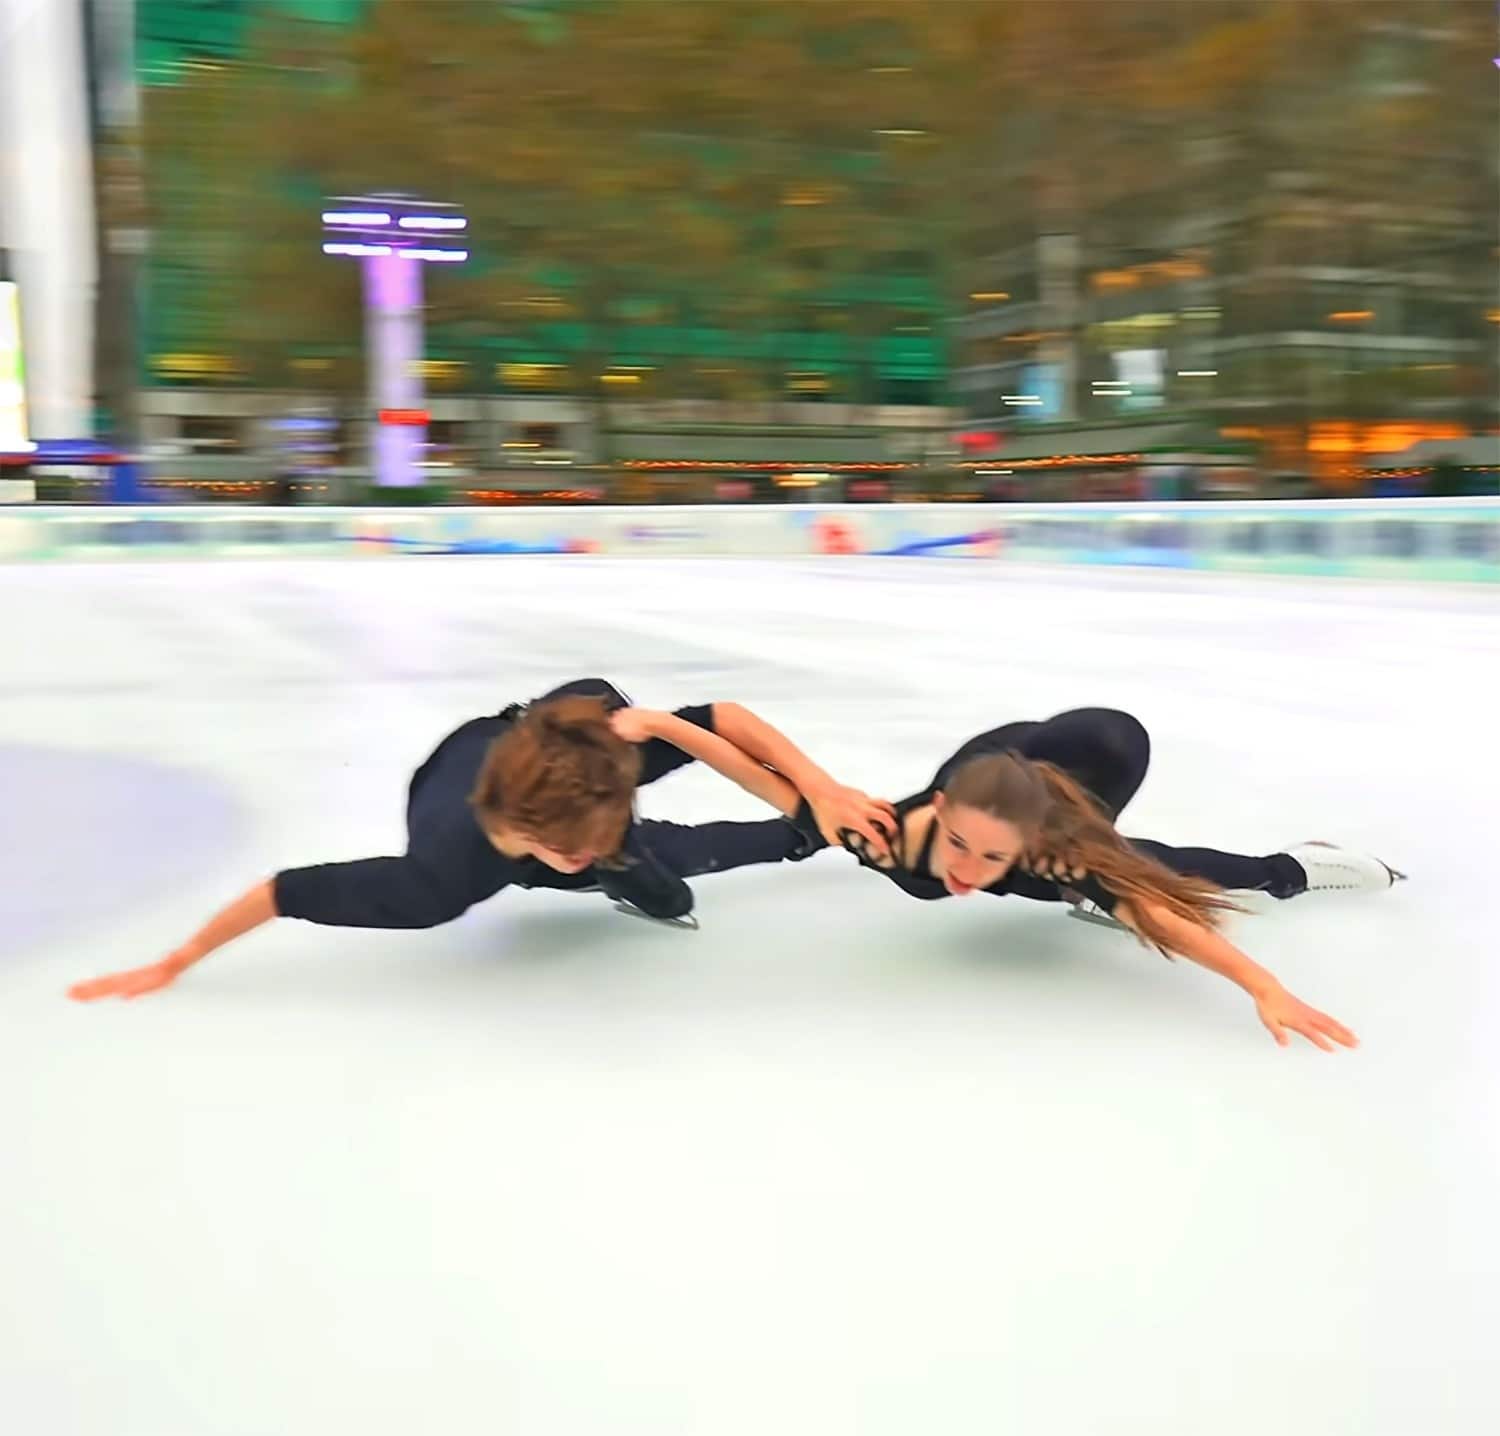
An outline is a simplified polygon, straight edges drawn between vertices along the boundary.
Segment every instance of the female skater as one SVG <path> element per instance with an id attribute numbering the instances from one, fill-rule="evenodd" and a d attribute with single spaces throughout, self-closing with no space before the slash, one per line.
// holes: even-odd
<path id="1" fill-rule="evenodd" d="M 507 886 L 604 891 L 630 912 L 681 923 L 693 909 L 686 877 L 750 864 L 796 859 L 843 831 L 885 850 L 878 824 L 895 820 L 891 809 L 838 784 L 756 716 L 736 704 L 703 705 L 668 714 L 634 709 L 614 686 L 594 678 L 569 684 L 537 701 L 467 723 L 446 737 L 411 780 L 407 806 L 408 844 L 406 854 L 286 870 L 252 888 L 161 962 L 74 985 L 69 994 L 77 1000 L 137 996 L 164 986 L 223 945 L 280 916 L 340 927 L 427 928 L 449 921 Z M 818 841 L 810 844 L 786 821 L 697 825 L 632 821 L 635 790 L 696 758 L 789 815 L 798 809 L 799 791 L 823 825 Z M 762 766 L 749 751 L 779 753 L 785 777 Z"/>
<path id="2" fill-rule="evenodd" d="M 1225 912 L 1236 908 L 1229 891 L 1260 891 L 1282 900 L 1317 891 L 1386 889 L 1403 876 L 1377 860 L 1313 842 L 1261 858 L 1120 837 L 1114 822 L 1141 784 L 1149 765 L 1150 739 L 1143 725 L 1128 713 L 1082 708 L 1039 722 L 1009 723 L 970 740 L 945 762 L 926 789 L 894 805 L 897 821 L 887 843 L 872 844 L 866 834 L 851 831 L 837 836 L 860 860 L 920 900 L 966 895 L 977 890 L 1073 903 L 1076 914 L 1125 926 L 1164 954 L 1184 956 L 1232 980 L 1250 995 L 1265 1026 L 1283 1047 L 1296 1032 L 1324 1050 L 1357 1044 L 1348 1028 L 1296 998 L 1215 929 Z M 820 834 L 812 808 L 803 807 L 795 821 L 814 846 Z"/>

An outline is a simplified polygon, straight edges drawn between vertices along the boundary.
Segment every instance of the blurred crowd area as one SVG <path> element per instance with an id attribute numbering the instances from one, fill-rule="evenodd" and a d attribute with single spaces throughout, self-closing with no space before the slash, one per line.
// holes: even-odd
<path id="1" fill-rule="evenodd" d="M 100 276 L 107 430 L 142 461 L 147 493 L 180 499 L 350 503 L 371 497 L 372 410 L 358 266 L 324 254 L 318 216 L 329 196 L 416 195 L 467 216 L 465 263 L 426 266 L 422 482 L 408 498 L 465 503 L 1160 498 L 1495 492 L 1500 473 L 1500 73 L 1491 0 L 588 0 L 135 0 L 133 70 L 141 95 L 139 133 L 103 137 L 102 225 L 144 228 L 144 251 Z M 44 498 L 89 497 L 107 484 L 37 472 Z"/>

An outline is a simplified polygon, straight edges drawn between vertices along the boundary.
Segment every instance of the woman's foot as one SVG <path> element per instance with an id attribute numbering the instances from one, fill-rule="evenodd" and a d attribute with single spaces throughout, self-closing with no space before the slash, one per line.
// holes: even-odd
<path id="1" fill-rule="evenodd" d="M 1122 932 L 1130 932 L 1129 928 L 1090 899 L 1080 898 L 1075 902 L 1070 903 L 1069 916 L 1096 925 Z"/>
<path id="2" fill-rule="evenodd" d="M 1298 864 L 1307 878 L 1303 892 L 1362 892 L 1383 891 L 1406 879 L 1406 875 L 1372 856 L 1347 850 L 1327 842 L 1309 841 L 1286 849 L 1285 853 Z"/>

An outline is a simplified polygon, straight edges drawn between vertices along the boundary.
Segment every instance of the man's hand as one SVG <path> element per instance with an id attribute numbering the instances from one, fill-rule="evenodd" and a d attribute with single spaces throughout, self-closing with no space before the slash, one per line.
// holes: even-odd
<path id="1" fill-rule="evenodd" d="M 805 795 L 821 833 L 831 845 L 842 845 L 846 833 L 858 835 L 864 839 L 872 855 L 882 862 L 892 862 L 891 843 L 897 831 L 898 821 L 894 808 L 889 802 L 873 798 L 860 790 L 836 783 Z"/>
<path id="2" fill-rule="evenodd" d="M 163 960 L 149 965 L 79 982 L 68 989 L 68 996 L 76 1001 L 89 1002 L 111 997 L 131 999 L 162 988 L 175 981 L 190 964 L 177 953 Z"/>

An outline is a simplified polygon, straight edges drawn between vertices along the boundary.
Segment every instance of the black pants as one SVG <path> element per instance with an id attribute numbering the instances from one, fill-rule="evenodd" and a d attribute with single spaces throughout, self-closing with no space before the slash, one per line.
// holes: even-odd
<path id="1" fill-rule="evenodd" d="M 721 821 L 695 825 L 650 820 L 633 822 L 615 861 L 574 874 L 558 873 L 536 860 L 527 864 L 526 886 L 567 891 L 601 890 L 611 897 L 627 902 L 649 916 L 662 919 L 684 918 L 692 911 L 695 898 L 685 879 L 752 865 L 775 863 L 796 858 L 805 850 L 803 837 L 789 822 L 779 818 L 752 822 Z"/>
<path id="2" fill-rule="evenodd" d="M 1067 711 L 1045 721 L 1009 723 L 971 739 L 941 766 L 931 786 L 939 791 L 965 761 L 973 757 L 1009 751 L 1057 766 L 1088 790 L 1112 821 L 1116 821 L 1145 778 L 1150 762 L 1150 737 L 1143 725 L 1134 716 L 1117 710 L 1090 708 Z M 1130 838 L 1131 845 L 1177 873 L 1205 878 L 1228 890 L 1266 892 L 1278 898 L 1290 898 L 1305 890 L 1307 879 L 1300 865 L 1285 853 L 1254 857 L 1201 847 L 1174 847 L 1151 840 Z"/>
<path id="3" fill-rule="evenodd" d="M 759 864 L 776 863 L 794 858 L 803 840 L 797 830 L 782 817 L 759 821 L 720 821 L 688 826 L 664 821 L 640 821 L 633 827 L 642 844 L 671 874 L 684 879 Z"/>

